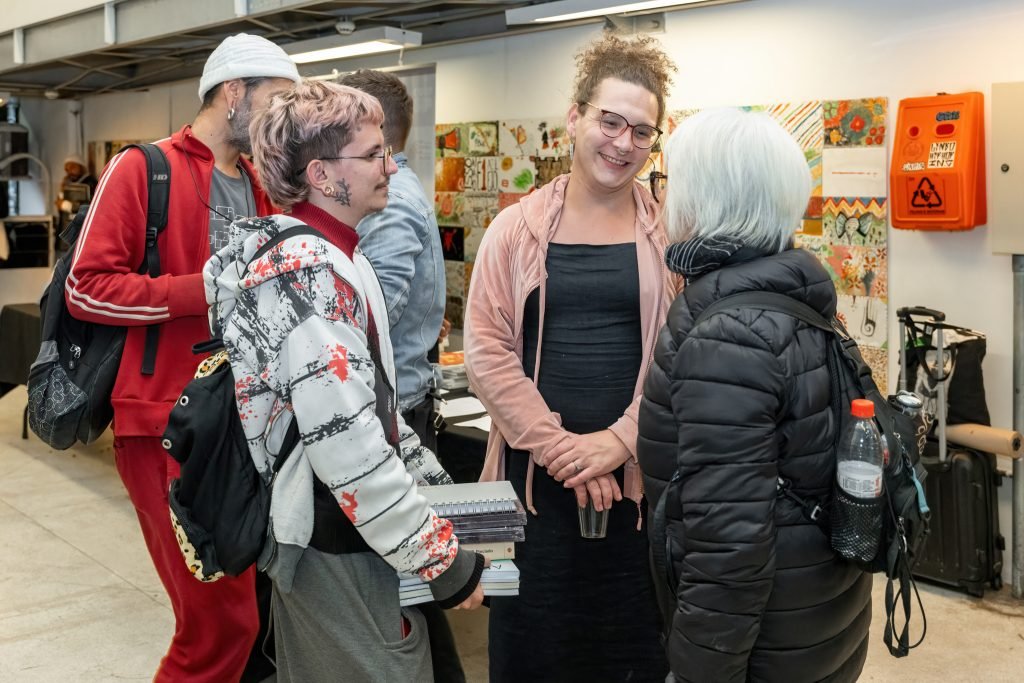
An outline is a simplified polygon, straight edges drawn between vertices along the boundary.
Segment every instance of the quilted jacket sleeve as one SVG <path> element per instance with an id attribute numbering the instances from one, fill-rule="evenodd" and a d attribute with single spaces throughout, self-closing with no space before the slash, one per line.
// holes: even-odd
<path id="1" fill-rule="evenodd" d="M 786 379 L 782 361 L 754 323 L 760 312 L 742 311 L 716 314 L 693 329 L 681 343 L 670 370 L 671 405 L 678 431 L 676 465 L 682 483 L 665 494 L 678 496 L 682 519 L 675 531 L 673 565 L 678 570 L 677 600 L 669 646 L 670 663 L 678 681 L 746 681 L 748 655 L 757 638 L 762 615 L 771 591 L 775 569 L 775 530 L 773 521 L 778 465 L 776 426 L 782 406 Z"/>

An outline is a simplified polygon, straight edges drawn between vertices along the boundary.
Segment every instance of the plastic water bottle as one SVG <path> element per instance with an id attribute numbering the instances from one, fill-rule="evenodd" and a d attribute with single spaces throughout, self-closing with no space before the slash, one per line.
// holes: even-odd
<path id="1" fill-rule="evenodd" d="M 837 455 L 837 479 L 839 487 L 851 497 L 857 499 L 875 499 L 883 494 L 883 470 L 885 462 L 885 447 L 881 435 L 874 422 L 874 404 L 868 399 L 854 399 L 851 405 L 851 412 L 854 419 L 850 421 L 840 438 Z"/>

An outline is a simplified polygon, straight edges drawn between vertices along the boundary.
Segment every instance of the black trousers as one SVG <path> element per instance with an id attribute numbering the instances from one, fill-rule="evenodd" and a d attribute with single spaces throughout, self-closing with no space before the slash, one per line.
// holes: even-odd
<path id="1" fill-rule="evenodd" d="M 466 679 L 451 629 L 444 612 L 437 604 L 430 602 L 418 606 L 427 623 L 435 683 L 465 683 Z M 437 432 L 434 426 L 434 399 L 428 395 L 423 401 L 402 414 L 404 420 L 418 436 L 422 444 L 437 454 Z"/>

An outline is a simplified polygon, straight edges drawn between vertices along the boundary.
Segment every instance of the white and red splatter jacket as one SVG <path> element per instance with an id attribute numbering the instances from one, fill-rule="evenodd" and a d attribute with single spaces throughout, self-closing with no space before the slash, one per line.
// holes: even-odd
<path id="1" fill-rule="evenodd" d="M 357 233 L 311 205 L 299 204 L 290 215 L 235 221 L 230 243 L 207 262 L 203 273 L 213 332 L 222 336 L 230 357 L 241 419 L 256 468 L 269 480 L 275 454 L 287 428 L 289 409 L 295 414 L 302 440 L 275 478 L 271 511 L 272 534 L 279 552 L 266 569 L 277 582 L 290 586 L 295 562 L 308 545 L 313 527 L 313 476 L 328 485 L 342 509 L 371 548 L 399 572 L 416 573 L 430 582 L 439 601 L 464 591 L 477 563 L 474 553 L 460 552 L 450 521 L 437 517 L 416 486 L 452 482 L 450 477 L 399 416 L 400 453 L 389 444 L 376 413 L 375 368 L 367 342 L 367 307 L 373 311 L 382 363 L 392 386 L 396 386 L 385 301 L 372 266 L 356 247 Z M 331 239 L 303 234 L 288 238 L 250 264 L 254 252 L 277 235 L 306 223 Z M 279 565 L 290 554 L 290 567 Z"/>

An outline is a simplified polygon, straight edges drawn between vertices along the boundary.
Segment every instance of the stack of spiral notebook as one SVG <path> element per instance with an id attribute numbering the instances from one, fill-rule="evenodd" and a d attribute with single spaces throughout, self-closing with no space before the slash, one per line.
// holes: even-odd
<path id="1" fill-rule="evenodd" d="M 519 573 L 511 559 L 514 555 L 514 543 L 525 540 L 526 513 L 509 481 L 500 481 L 420 487 L 419 491 L 427 500 L 438 515 L 449 520 L 461 544 L 472 550 L 481 551 L 492 560 L 491 566 L 485 569 L 481 581 L 486 596 L 518 595 Z M 432 600 L 429 586 L 417 576 L 400 575 L 401 605 L 411 605 Z"/>

